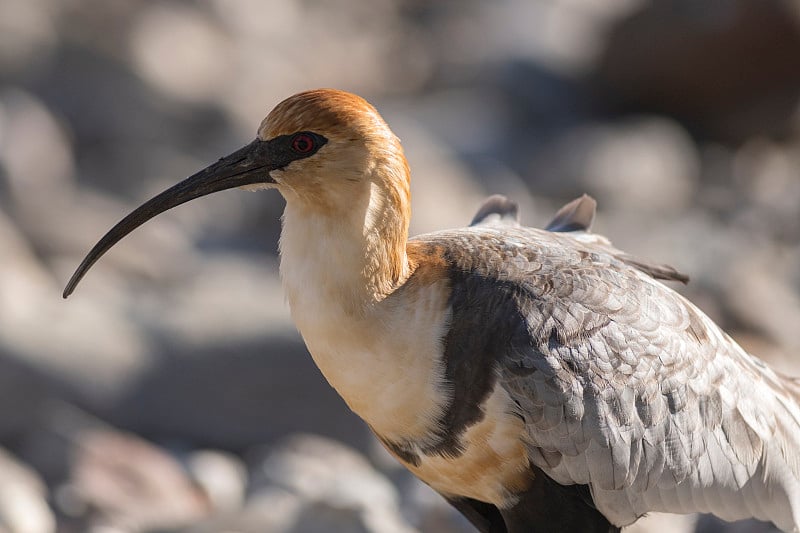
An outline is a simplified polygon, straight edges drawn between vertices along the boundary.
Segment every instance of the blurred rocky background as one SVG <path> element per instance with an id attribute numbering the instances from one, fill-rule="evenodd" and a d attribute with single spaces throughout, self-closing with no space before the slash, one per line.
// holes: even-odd
<path id="1" fill-rule="evenodd" d="M 521 203 L 526 224 L 541 225 L 564 202 L 586 191 L 600 201 L 596 228 L 629 252 L 673 264 L 693 277 L 690 286 L 678 287 L 752 351 L 785 372 L 800 374 L 800 115 L 800 3 L 786 0 L 537 0 L 369 0 L 173 0 L 0 0 L 0 533 L 86 532 L 468 532 L 471 528 L 435 494 L 392 462 L 325 383 L 290 322 L 277 277 L 277 241 L 282 201 L 278 194 L 228 191 L 168 212 L 131 235 L 98 264 L 68 302 L 59 293 L 82 256 L 104 231 L 143 200 L 252 139 L 262 117 L 281 99 L 301 89 L 326 86 L 354 91 L 373 101 L 402 139 L 414 173 L 414 233 L 465 224 L 485 194 L 505 193 Z M 765 532 L 769 526 L 750 522 L 727 525 L 708 517 L 652 515 L 626 532 Z"/>

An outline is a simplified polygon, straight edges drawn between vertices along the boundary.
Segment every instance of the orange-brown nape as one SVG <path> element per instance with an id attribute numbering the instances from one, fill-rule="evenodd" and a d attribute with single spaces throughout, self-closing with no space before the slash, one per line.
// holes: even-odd
<path id="1" fill-rule="evenodd" d="M 276 105 L 260 125 L 257 135 L 263 140 L 304 130 L 321 131 L 332 134 L 347 135 L 355 135 L 381 144 L 389 142 L 394 144 L 398 141 L 375 108 L 360 96 L 335 89 L 322 88 L 300 92 L 287 98 Z"/>
<path id="2" fill-rule="evenodd" d="M 409 170 L 400 142 L 372 105 L 356 95 L 332 89 L 318 89 L 297 94 L 278 104 L 261 124 L 257 137 L 264 141 L 305 131 L 323 136 L 328 141 L 314 157 L 296 161 L 285 168 L 270 172 L 275 184 L 287 201 L 281 245 L 284 277 L 292 269 L 308 270 L 310 242 L 315 243 L 317 258 L 328 273 L 317 273 L 318 280 L 358 274 L 355 279 L 335 281 L 342 290 L 336 295 L 356 306 L 389 294 L 409 274 L 405 250 L 410 216 Z"/>

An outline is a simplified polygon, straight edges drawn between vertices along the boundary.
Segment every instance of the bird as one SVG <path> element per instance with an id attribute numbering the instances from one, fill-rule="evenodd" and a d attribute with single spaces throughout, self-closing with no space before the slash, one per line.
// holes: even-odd
<path id="1" fill-rule="evenodd" d="M 751 517 L 771 521 L 783 531 L 800 531 L 800 381 L 776 372 L 740 346 L 697 307 L 665 283 L 689 280 L 678 270 L 621 252 L 608 239 L 591 231 L 597 202 L 585 195 L 564 206 L 545 229 L 520 226 L 517 204 L 502 196 L 489 197 L 468 226 L 409 237 L 410 171 L 401 143 L 375 108 L 357 95 L 334 89 L 315 89 L 298 93 L 277 104 L 259 126 L 256 140 L 146 201 L 106 233 L 85 257 L 64 289 L 65 299 L 96 260 L 129 233 L 160 213 L 191 200 L 226 189 L 276 189 L 285 199 L 279 248 L 281 281 L 293 320 L 318 368 L 353 412 L 360 416 L 387 450 L 412 473 L 443 496 L 482 533 L 617 532 L 649 512 L 712 513 L 728 521 Z"/>

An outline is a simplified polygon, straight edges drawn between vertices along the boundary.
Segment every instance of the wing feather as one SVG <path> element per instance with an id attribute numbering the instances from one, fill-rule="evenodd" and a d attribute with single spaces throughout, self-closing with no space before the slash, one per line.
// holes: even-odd
<path id="1" fill-rule="evenodd" d="M 528 335 L 515 340 L 498 363 L 501 384 L 519 406 L 525 420 L 530 461 L 560 484 L 588 484 L 598 509 L 618 525 L 628 524 L 647 511 L 712 512 L 730 520 L 751 515 L 772 520 L 782 528 L 796 527 L 800 493 L 797 457 L 800 453 L 800 412 L 796 396 L 786 390 L 797 385 L 779 376 L 744 351 L 688 301 L 651 277 L 659 274 L 633 263 L 601 238 L 588 240 L 569 234 L 556 234 L 530 228 L 479 226 L 418 237 L 444 248 L 448 262 L 470 275 L 497 282 L 515 303 Z"/>

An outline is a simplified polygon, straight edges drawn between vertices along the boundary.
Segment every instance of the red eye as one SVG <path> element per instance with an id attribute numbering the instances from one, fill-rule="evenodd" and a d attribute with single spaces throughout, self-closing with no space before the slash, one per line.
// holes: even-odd
<path id="1" fill-rule="evenodd" d="M 305 154 L 310 153 L 314 149 L 315 145 L 314 139 L 308 134 L 301 133 L 294 136 L 291 144 L 292 148 L 296 153 Z"/>

